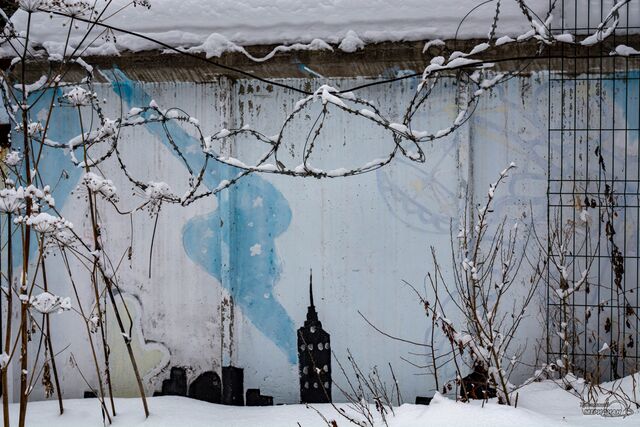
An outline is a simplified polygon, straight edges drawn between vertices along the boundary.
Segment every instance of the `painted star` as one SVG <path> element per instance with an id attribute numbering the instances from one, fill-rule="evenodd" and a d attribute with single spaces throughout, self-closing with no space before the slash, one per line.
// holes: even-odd
<path id="1" fill-rule="evenodd" d="M 254 256 L 261 255 L 262 253 L 262 248 L 260 244 L 257 243 L 250 247 L 250 252 L 252 257 Z"/>

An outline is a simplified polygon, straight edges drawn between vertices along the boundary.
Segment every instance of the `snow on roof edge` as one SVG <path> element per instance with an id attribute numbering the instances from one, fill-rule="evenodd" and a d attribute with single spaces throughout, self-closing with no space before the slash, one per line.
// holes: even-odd
<path id="1" fill-rule="evenodd" d="M 198 0 L 151 0 L 151 9 L 130 6 L 105 20 L 110 25 L 145 35 L 172 46 L 205 53 L 207 57 L 218 56 L 225 52 L 240 52 L 257 61 L 265 61 L 279 51 L 296 50 L 330 50 L 334 47 L 345 52 L 354 52 L 371 43 L 459 38 L 463 39 L 486 38 L 495 15 L 495 5 L 490 3 L 473 10 L 479 3 L 475 0 L 405 0 L 401 1 L 381 0 L 327 0 L 320 2 L 313 0 L 218 0 L 214 3 Z M 51 55 L 63 55 L 70 19 L 43 13 L 34 13 L 29 37 L 35 45 L 41 46 Z M 84 55 L 117 55 L 125 51 L 138 52 L 156 50 L 161 46 L 133 35 L 116 33 L 114 37 L 99 37 L 84 51 Z M 502 2 L 496 36 L 517 36 L 529 30 L 530 26 L 516 2 Z M 254 45 L 284 45 L 264 58 L 254 58 L 242 47 Z M 545 18 L 549 5 L 548 0 L 528 0 L 527 4 L 537 16 Z M 72 47 L 79 45 L 88 25 L 76 22 L 69 42 Z M 18 31 L 26 30 L 27 12 L 19 10 L 10 18 Z M 640 28 L 640 0 L 633 0 L 628 7 L 632 25 L 636 19 Z M 127 4 L 130 0 L 113 0 L 106 16 Z M 9 47 L 2 47 L 0 56 L 16 56 Z M 472 9 L 471 14 L 462 22 L 462 18 Z M 593 16 L 591 22 L 598 22 L 599 17 Z M 95 30 L 90 40 L 99 35 Z M 599 0 L 584 0 L 591 2 L 600 4 Z M 569 9 L 565 15 L 574 16 Z"/>

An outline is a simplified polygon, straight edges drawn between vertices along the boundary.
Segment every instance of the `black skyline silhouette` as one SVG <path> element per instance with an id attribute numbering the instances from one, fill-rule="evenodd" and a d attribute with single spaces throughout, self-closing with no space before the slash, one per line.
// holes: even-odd
<path id="1" fill-rule="evenodd" d="M 310 272 L 309 292 L 310 296 L 310 303 L 304 325 L 297 332 L 300 387 L 300 403 L 328 403 L 332 401 L 331 394 L 331 363 L 330 334 L 323 330 L 314 304 L 313 297 L 312 272 Z"/>

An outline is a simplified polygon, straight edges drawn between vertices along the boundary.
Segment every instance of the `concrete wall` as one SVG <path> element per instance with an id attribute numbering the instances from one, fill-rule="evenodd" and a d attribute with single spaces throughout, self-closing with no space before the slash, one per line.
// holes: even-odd
<path id="1" fill-rule="evenodd" d="M 121 288 L 134 317 L 133 340 L 148 391 L 158 390 L 170 366 L 188 366 L 190 378 L 229 363 L 245 368 L 245 387 L 258 387 L 279 402 L 297 402 L 298 394 L 295 330 L 301 325 L 307 312 L 309 268 L 313 269 L 316 305 L 337 357 L 344 363 L 348 348 L 363 368 L 394 366 L 405 400 L 431 393 L 432 381 L 420 370 L 401 360 L 402 356 L 423 364 L 426 358 L 408 354 L 424 350 L 388 339 L 366 324 L 359 312 L 384 331 L 414 341 L 424 341 L 431 325 L 404 279 L 423 290 L 425 277 L 432 268 L 429 246 L 434 246 L 448 264 L 450 220 L 456 228 L 463 205 L 481 200 L 499 172 L 512 161 L 519 165 L 498 195 L 496 211 L 517 218 L 532 204 L 536 221 L 546 221 L 548 79 L 545 73 L 511 79 L 483 99 L 472 119 L 453 136 L 425 145 L 426 164 L 414 164 L 400 158 L 379 171 L 351 178 L 320 180 L 260 175 L 246 177 L 229 190 L 186 207 L 164 205 L 160 214 L 149 275 L 148 259 L 154 219 L 146 212 L 120 217 L 104 206 L 102 220 L 111 257 L 118 261 L 132 244 L 131 260 L 125 255 L 118 271 Z M 135 106 L 146 106 L 152 98 L 163 108 L 177 106 L 199 118 L 206 132 L 249 124 L 271 135 L 298 99 L 294 94 L 254 81 L 224 79 L 208 83 L 144 83 L 128 80 L 123 73 L 121 91 L 103 83 L 97 89 L 110 117 Z M 345 167 L 378 157 L 392 146 L 388 133 L 335 111 L 320 142 L 317 166 Z M 168 145 L 159 126 L 152 125 L 124 132 L 120 146 L 133 174 L 143 181 L 167 181 L 178 194 L 186 188 L 187 170 Z M 82 319 L 70 312 L 53 317 L 53 331 L 60 353 L 65 397 L 79 397 L 86 387 L 71 359 L 73 353 L 84 376 L 95 381 L 83 334 Z M 65 152 L 46 151 L 46 167 L 39 171 L 51 182 L 58 182 L 55 192 L 59 209 L 80 230 L 88 230 L 84 202 L 66 193 L 75 188 L 82 173 L 71 165 Z M 400 117 L 416 86 L 417 79 L 362 90 L 358 95 L 375 102 L 392 117 Z M 455 117 L 453 80 L 445 80 L 420 116 L 421 128 L 436 130 Z M 135 395 L 134 381 L 113 317 L 108 317 L 115 388 L 120 395 Z M 117 185 L 124 209 L 141 203 L 113 158 L 100 167 Z M 51 138 L 63 142 L 80 133 L 73 109 L 56 109 Z M 186 148 L 188 159 L 198 158 L 197 142 L 188 128 L 170 124 L 175 142 Z M 67 277 L 58 258 L 51 256 L 49 272 L 54 291 L 70 296 Z M 298 149 L 315 118 L 309 116 L 295 123 L 289 138 Z M 240 160 L 258 152 L 256 142 L 238 141 L 226 149 Z M 205 187 L 215 188 L 230 168 L 212 163 L 205 177 Z M 541 334 L 534 307 L 525 329 L 531 344 Z M 331 85 L 342 88 L 364 82 L 361 78 L 332 79 Z M 317 86 L 318 81 L 288 79 L 287 84 Z M 91 289 L 80 280 L 86 302 L 91 302 Z M 334 369 L 334 381 L 344 383 L 338 370 Z M 62 167 L 70 176 L 57 181 Z"/>

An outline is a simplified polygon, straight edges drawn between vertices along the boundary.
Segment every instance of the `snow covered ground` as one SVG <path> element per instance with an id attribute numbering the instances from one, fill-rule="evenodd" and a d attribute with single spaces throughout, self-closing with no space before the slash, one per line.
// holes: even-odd
<path id="1" fill-rule="evenodd" d="M 480 401 L 469 404 L 458 403 L 439 395 L 427 406 L 405 404 L 395 410 L 395 416 L 389 419 L 389 427 L 462 426 L 512 427 L 517 426 L 579 426 L 583 427 L 600 426 L 640 426 L 640 412 L 625 418 L 604 418 L 597 415 L 583 416 L 578 400 L 551 382 L 529 384 L 520 393 L 517 409 L 488 402 L 483 408 Z M 121 427 L 151 426 L 156 427 L 209 427 L 213 426 L 236 427 L 267 427 L 286 426 L 321 427 L 327 425 L 314 409 L 301 405 L 287 405 L 268 407 L 235 407 L 211 404 L 181 397 L 149 397 L 151 416 L 145 421 L 139 399 L 116 399 L 117 416 L 112 426 Z M 31 427 L 86 427 L 102 425 L 99 406 L 96 399 L 65 400 L 65 415 L 58 416 L 56 400 L 29 403 L 27 425 Z M 335 419 L 340 427 L 353 425 L 340 416 L 330 404 L 314 405 L 329 421 Z M 12 406 L 12 417 L 17 417 L 17 405 Z M 347 404 L 340 404 L 339 407 L 353 413 Z"/>

